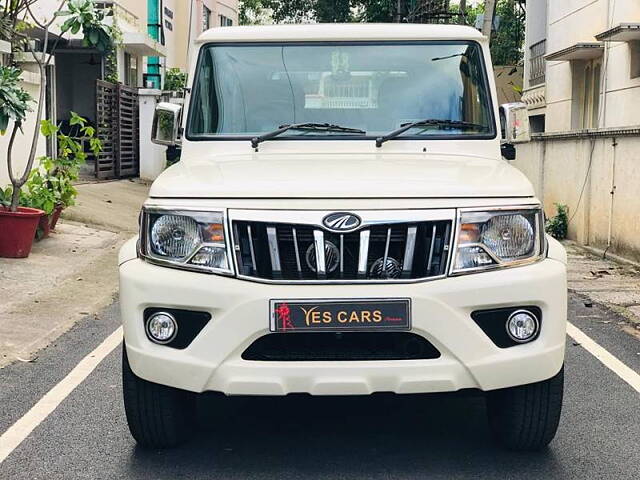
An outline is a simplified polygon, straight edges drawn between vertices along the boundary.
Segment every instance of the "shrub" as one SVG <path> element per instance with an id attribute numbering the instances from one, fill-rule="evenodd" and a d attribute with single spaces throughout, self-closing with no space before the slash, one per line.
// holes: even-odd
<path id="1" fill-rule="evenodd" d="M 556 239 L 561 240 L 565 239 L 567 237 L 568 227 L 568 209 L 566 205 L 556 203 L 555 205 L 557 212 L 555 216 L 547 220 L 545 228 L 546 232 Z"/>
<path id="2" fill-rule="evenodd" d="M 179 68 L 171 68 L 167 70 L 165 77 L 164 90 L 169 91 L 181 91 L 186 85 L 186 73 L 182 72 Z"/>

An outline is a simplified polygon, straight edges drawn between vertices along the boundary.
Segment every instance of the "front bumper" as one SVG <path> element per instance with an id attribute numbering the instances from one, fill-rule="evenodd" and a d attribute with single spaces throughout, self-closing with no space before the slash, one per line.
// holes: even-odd
<path id="1" fill-rule="evenodd" d="M 565 264 L 549 258 L 532 265 L 413 284 L 367 285 L 277 285 L 256 283 L 227 277 L 184 271 L 152 265 L 138 259 L 126 261 L 120 267 L 120 302 L 129 362 L 136 375 L 149 381 L 194 392 L 219 391 L 231 395 L 280 395 L 302 392 L 318 395 L 349 395 L 379 392 L 416 393 L 453 391 L 465 388 L 477 388 L 485 391 L 541 381 L 553 377 L 560 369 L 564 360 L 567 302 Z M 241 359 L 242 352 L 256 339 L 269 333 L 269 300 L 276 298 L 366 298 L 412 297 L 412 331 L 425 337 L 441 352 L 440 358 L 427 360 L 287 362 L 250 361 Z M 533 304 L 542 310 L 543 322 L 539 337 L 531 343 L 503 349 L 497 348 L 469 316 L 473 310 Z M 148 307 L 191 309 L 210 312 L 212 319 L 185 350 L 178 350 L 155 344 L 148 340 L 144 331 L 143 312 Z"/>

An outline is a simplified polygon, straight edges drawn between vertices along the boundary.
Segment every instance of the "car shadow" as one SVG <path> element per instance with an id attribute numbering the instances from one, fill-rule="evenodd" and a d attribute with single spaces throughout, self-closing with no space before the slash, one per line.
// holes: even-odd
<path id="1" fill-rule="evenodd" d="M 401 395 L 386 394 L 358 397 L 313 397 L 306 395 L 282 397 L 246 397 L 223 399 L 205 395 L 198 404 L 198 430 L 189 443 L 175 449 L 156 451 L 134 448 L 130 463 L 131 473 L 143 474 L 149 478 L 169 477 L 202 478 L 399 478 L 449 478 L 542 477 L 559 470 L 552 449 L 530 454 L 503 451 L 491 441 L 483 396 L 474 392 L 463 392 L 456 394 L 428 395 Z"/>

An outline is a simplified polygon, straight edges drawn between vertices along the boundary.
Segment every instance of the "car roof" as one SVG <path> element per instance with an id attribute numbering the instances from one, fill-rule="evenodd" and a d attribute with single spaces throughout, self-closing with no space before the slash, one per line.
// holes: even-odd
<path id="1" fill-rule="evenodd" d="M 205 32 L 197 39 L 197 43 L 220 42 L 277 42 L 308 41 L 366 41 L 395 40 L 470 40 L 481 41 L 486 38 L 473 27 L 457 25 L 417 24 L 401 24 L 389 23 L 385 24 L 357 23 L 339 24 L 327 23 L 325 24 L 292 24 L 222 27 L 213 28 Z"/>

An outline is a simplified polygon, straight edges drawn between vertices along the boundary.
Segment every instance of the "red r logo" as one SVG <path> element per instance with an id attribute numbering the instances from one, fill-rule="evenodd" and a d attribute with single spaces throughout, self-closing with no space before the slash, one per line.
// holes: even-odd
<path id="1" fill-rule="evenodd" d="M 291 311 L 287 303 L 279 304 L 275 310 L 277 316 L 277 320 L 281 323 L 281 327 L 284 332 L 288 329 L 293 329 L 294 327 L 291 321 L 290 315 Z"/>

